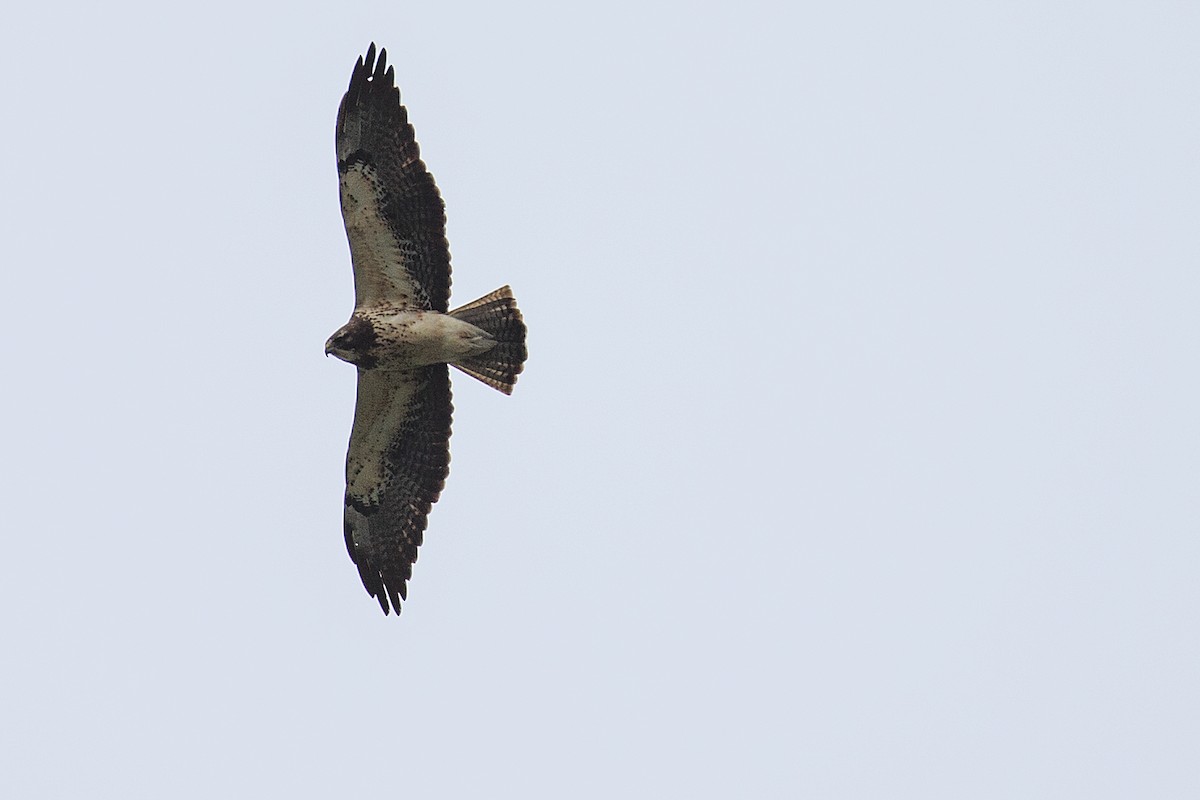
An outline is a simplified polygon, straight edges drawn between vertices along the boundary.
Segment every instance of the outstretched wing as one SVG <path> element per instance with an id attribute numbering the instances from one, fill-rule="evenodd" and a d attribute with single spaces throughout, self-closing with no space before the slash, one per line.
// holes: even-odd
<path id="1" fill-rule="evenodd" d="M 354 268 L 357 307 L 384 304 L 398 307 L 447 312 L 450 286 L 450 256 L 446 238 L 444 204 L 433 179 L 420 158 L 414 131 L 394 83 L 394 69 L 386 65 L 386 50 L 380 50 L 377 63 L 373 42 L 364 58 L 359 58 L 338 112 L 336 142 L 342 210 Z"/>
<path id="2" fill-rule="evenodd" d="M 448 473 L 452 407 L 448 367 L 442 363 L 412 371 L 359 370 L 357 403 L 347 460 L 347 484 L 344 526 L 347 547 L 368 592 L 377 599 L 386 615 L 390 607 L 399 613 L 401 599 L 406 599 L 406 589 L 433 503 L 438 499 Z"/>

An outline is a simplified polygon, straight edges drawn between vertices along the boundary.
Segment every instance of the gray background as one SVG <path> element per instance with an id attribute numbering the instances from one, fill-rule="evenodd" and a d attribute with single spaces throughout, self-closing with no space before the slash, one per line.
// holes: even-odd
<path id="1" fill-rule="evenodd" d="M 741 3 L 62 4 L 8 9 L 0 38 L 1 330 L 5 347 L 0 576 L 0 791 L 10 798 L 465 797 L 1166 798 L 1200 797 L 1200 502 L 1197 347 L 1200 292 L 1200 8 L 1171 2 Z M 434 514 L 402 618 L 384 618 L 361 586 L 340 534 L 343 461 L 353 405 L 353 369 L 321 354 L 323 341 L 350 313 L 352 285 L 336 192 L 332 123 L 355 59 L 372 39 L 388 49 L 426 157 L 448 202 L 457 303 L 511 282 L 532 330 L 529 366 L 512 399 L 457 375 L 453 474 Z"/>

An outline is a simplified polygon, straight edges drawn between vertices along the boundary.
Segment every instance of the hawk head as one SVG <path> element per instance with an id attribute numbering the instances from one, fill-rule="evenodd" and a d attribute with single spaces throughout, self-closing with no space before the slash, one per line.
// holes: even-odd
<path id="1" fill-rule="evenodd" d="M 325 345 L 325 353 L 362 368 L 369 369 L 377 365 L 378 359 L 374 351 L 378 340 L 376 332 L 370 321 L 356 314 L 328 339 Z"/>

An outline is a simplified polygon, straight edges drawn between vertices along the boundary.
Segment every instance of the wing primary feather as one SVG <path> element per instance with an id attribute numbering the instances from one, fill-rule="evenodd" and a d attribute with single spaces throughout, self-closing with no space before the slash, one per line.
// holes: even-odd
<path id="1" fill-rule="evenodd" d="M 373 72 L 373 77 L 377 80 L 382 80 L 385 72 L 387 59 L 387 53 L 386 48 L 382 48 L 379 53 L 379 58 L 375 65 Z"/>

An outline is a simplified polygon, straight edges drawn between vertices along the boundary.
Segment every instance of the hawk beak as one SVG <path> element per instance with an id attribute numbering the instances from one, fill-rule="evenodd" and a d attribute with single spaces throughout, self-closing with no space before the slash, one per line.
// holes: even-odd
<path id="1" fill-rule="evenodd" d="M 326 356 L 328 357 L 331 353 L 331 344 L 328 342 L 326 342 L 324 350 Z"/>

